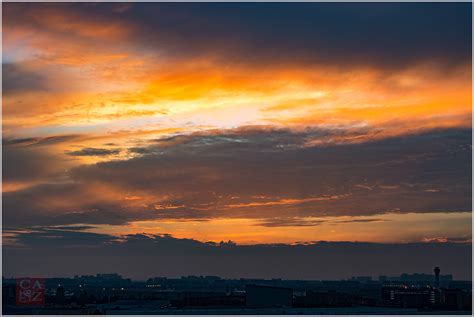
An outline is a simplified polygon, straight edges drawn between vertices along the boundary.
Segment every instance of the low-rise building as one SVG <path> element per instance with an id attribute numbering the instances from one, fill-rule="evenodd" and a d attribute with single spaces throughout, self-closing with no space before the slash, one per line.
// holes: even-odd
<path id="1" fill-rule="evenodd" d="M 267 308 L 288 307 L 292 307 L 293 295 L 293 290 L 290 288 L 269 286 L 257 285 L 246 285 L 246 306 L 253 308 Z"/>

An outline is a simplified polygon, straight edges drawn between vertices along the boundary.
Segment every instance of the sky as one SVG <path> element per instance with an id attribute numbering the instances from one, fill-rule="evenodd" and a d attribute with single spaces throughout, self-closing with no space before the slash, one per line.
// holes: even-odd
<path id="1" fill-rule="evenodd" d="M 409 271 L 430 272 L 440 261 L 449 272 L 461 278 L 471 278 L 472 204 L 472 119 L 471 3 L 10 3 L 3 3 L 2 101 L 3 105 L 2 190 L 4 274 L 27 274 L 32 267 L 21 264 L 27 259 L 36 263 L 34 272 L 41 275 L 91 273 L 106 269 L 113 259 L 123 259 L 122 274 L 142 278 L 147 274 L 214 274 L 239 277 L 344 278 L 348 273 L 371 275 Z M 126 269 L 148 254 L 168 266 L 154 268 Z M 270 260 L 282 263 L 271 272 L 262 266 Z M 287 271 L 289 258 L 298 259 L 298 269 Z M 314 271 L 316 263 L 329 270 L 326 276 Z M 182 262 L 199 263 L 202 270 L 189 267 Z M 393 265 L 394 256 L 404 259 L 404 265 Z"/>

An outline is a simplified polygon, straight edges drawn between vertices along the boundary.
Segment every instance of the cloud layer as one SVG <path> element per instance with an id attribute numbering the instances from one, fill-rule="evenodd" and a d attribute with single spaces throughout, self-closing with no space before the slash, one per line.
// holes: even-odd
<path id="1" fill-rule="evenodd" d="M 70 132 L 77 126 L 95 131 L 103 124 L 108 129 L 122 129 L 124 125 L 141 128 L 149 124 L 192 130 L 204 126 L 228 128 L 247 124 L 302 125 L 334 124 L 347 125 L 366 123 L 381 126 L 394 119 L 409 123 L 407 128 L 421 127 L 470 125 L 471 16 L 469 3 L 443 4 L 439 3 L 365 4 L 290 3 L 194 4 L 142 3 L 126 6 L 110 3 L 90 4 L 36 4 L 29 6 L 11 3 L 5 6 L 4 35 L 5 49 L 3 70 L 7 94 L 4 103 L 4 126 L 9 135 L 17 133 L 41 133 L 61 130 Z"/>
<path id="2" fill-rule="evenodd" d="M 126 223 L 133 220 L 156 219 L 186 219 L 239 218 L 271 219 L 286 219 L 325 216 L 351 216 L 374 215 L 392 212 L 402 213 L 413 212 L 470 212 L 471 170 L 471 130 L 443 130 L 408 136 L 389 138 L 371 142 L 324 145 L 324 140 L 331 138 L 345 138 L 334 131 L 316 130 L 297 132 L 251 128 L 175 137 L 150 141 L 147 146 L 130 150 L 141 154 L 134 158 L 73 167 L 65 175 L 67 182 L 50 183 L 46 178 L 45 183 L 25 190 L 4 194 L 4 221 L 7 225 L 92 223 Z M 30 147 L 23 147 L 12 154 L 7 146 L 6 161 L 12 155 L 22 166 L 16 165 L 24 174 L 9 169 L 4 176 L 6 181 L 34 180 L 45 176 L 49 168 L 37 168 L 41 158 L 30 155 Z M 99 155 L 95 151 L 86 153 L 84 148 L 75 155 Z M 18 161 L 16 153 L 23 154 L 23 161 Z M 53 169 L 57 164 L 46 165 Z M 273 220 L 268 225 L 277 225 Z"/>
<path id="3" fill-rule="evenodd" d="M 32 7 L 19 4 L 8 4 L 5 9 L 6 25 L 18 24 L 26 27 L 46 29 L 59 36 L 72 35 L 78 42 L 97 37 L 113 44 L 124 39 L 133 41 L 136 47 L 162 53 L 165 57 L 186 58 L 212 55 L 223 58 L 229 63 L 250 63 L 254 65 L 273 63 L 319 63 L 344 65 L 361 64 L 372 64 L 398 67 L 431 59 L 457 63 L 470 62 L 471 52 L 470 3 L 405 3 L 355 4 L 301 3 L 297 5 L 286 3 L 263 4 L 257 3 L 226 4 L 222 3 L 200 4 L 177 4 L 157 3 L 131 4 L 125 10 L 121 4 L 102 3 L 98 4 L 36 4 Z"/>
<path id="4" fill-rule="evenodd" d="M 3 249 L 3 271 L 5 276 L 33 275 L 38 276 L 52 276 L 51 266 L 55 268 L 53 276 L 71 276 L 77 274 L 94 274 L 98 272 L 109 272 L 113 266 L 114 271 L 136 279 L 144 279 L 155 276 L 177 277 L 190 274 L 201 275 L 215 275 L 232 278 L 338 279 L 345 278 L 355 275 L 373 276 L 384 275 L 399 275 L 404 272 L 431 272 L 433 265 L 439 265 L 446 273 L 454 274 L 455 279 L 469 279 L 471 275 L 471 245 L 466 243 L 442 243 L 386 244 L 341 242 L 335 243 L 323 242 L 301 245 L 254 245 L 242 246 L 231 243 L 205 243 L 190 239 L 177 239 L 167 235 L 151 235 L 135 234 L 119 238 L 102 234 L 83 233 L 78 231 L 54 229 L 42 229 L 32 232 L 17 233 L 16 239 L 20 246 Z"/>
<path id="5" fill-rule="evenodd" d="M 87 258 L 86 248 L 91 248 L 99 266 L 117 262 L 121 253 L 143 257 L 156 251 L 173 253 L 155 260 L 169 261 L 171 267 L 162 274 L 179 274 L 177 258 L 187 263 L 201 263 L 204 271 L 227 274 L 223 267 L 242 262 L 242 276 L 253 273 L 242 257 L 254 255 L 257 274 L 265 274 L 263 263 L 301 256 L 295 271 L 312 278 L 309 268 L 319 257 L 327 257 L 325 244 L 302 246 L 274 246 L 276 242 L 347 241 L 396 242 L 392 245 L 330 244 L 328 248 L 340 254 L 341 246 L 354 251 L 354 261 L 364 273 L 362 252 L 369 263 L 389 265 L 376 257 L 394 253 L 407 260 L 407 271 L 433 265 L 440 252 L 458 252 L 456 263 L 468 253 L 458 242 L 471 243 L 472 145 L 471 3 L 238 3 L 7 3 L 3 5 L 3 223 L 7 228 L 9 268 L 33 247 L 39 272 L 45 272 L 49 260 L 77 270 L 55 250 L 68 246 L 76 250 L 75 260 Z M 253 246 L 206 244 L 222 239 Z M 173 247 L 192 253 L 193 259 L 168 251 Z M 322 266 L 331 268 L 345 259 L 339 255 Z M 109 261 L 103 257 L 105 246 L 112 248 Z M 464 266 L 456 264 L 454 270 L 467 274 Z M 183 275 L 194 272 L 192 267 L 183 266 Z M 345 269 L 341 266 L 332 273 L 335 278 Z M 402 243 L 422 241 L 431 243 L 406 245 Z M 270 275 L 287 274 L 277 268 Z M 232 261 L 222 260 L 227 251 Z"/>

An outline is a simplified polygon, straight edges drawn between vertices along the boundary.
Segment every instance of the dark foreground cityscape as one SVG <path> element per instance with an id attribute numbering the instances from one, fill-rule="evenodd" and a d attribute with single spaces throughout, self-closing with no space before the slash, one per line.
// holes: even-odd
<path id="1" fill-rule="evenodd" d="M 404 314 L 413 314 L 472 315 L 472 281 L 454 280 L 452 274 L 442 275 L 437 266 L 432 274 L 403 274 L 399 276 L 379 276 L 376 280 L 369 276 L 357 276 L 347 280 L 331 281 L 312 281 L 272 279 L 225 279 L 215 276 L 187 276 L 179 278 L 153 277 L 145 281 L 133 281 L 116 273 L 76 276 L 69 278 L 2 278 L 3 300 L 3 314 L 82 314 L 108 314 L 113 315 L 150 314 L 216 314 Z M 35 294 L 35 282 L 40 292 Z M 29 287 L 26 291 L 22 290 L 23 286 Z"/>

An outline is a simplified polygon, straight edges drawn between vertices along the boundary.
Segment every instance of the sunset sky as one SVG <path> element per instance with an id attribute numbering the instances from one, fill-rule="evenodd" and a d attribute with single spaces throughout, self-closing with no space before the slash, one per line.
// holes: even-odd
<path id="1" fill-rule="evenodd" d="M 87 3 L 77 4 L 3 3 L 3 244 L 13 251 L 34 245 L 33 239 L 60 240 L 72 246 L 98 236 L 117 241 L 139 235 L 150 238 L 191 239 L 197 243 L 231 241 L 241 245 L 270 244 L 306 244 L 318 241 L 341 241 L 398 244 L 410 243 L 470 244 L 471 238 L 471 102 L 471 4 L 417 4 L 277 3 L 243 4 Z"/>

